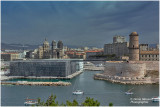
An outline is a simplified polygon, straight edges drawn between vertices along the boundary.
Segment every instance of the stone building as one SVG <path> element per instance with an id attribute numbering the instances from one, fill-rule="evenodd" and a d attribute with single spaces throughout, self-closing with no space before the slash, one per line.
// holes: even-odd
<path id="1" fill-rule="evenodd" d="M 83 51 L 69 50 L 71 51 L 66 51 L 65 53 L 67 56 L 67 58 L 72 59 L 86 59 L 86 53 Z"/>
<path id="2" fill-rule="evenodd" d="M 129 43 L 127 42 L 123 42 L 121 43 L 117 43 L 105 44 L 104 47 L 104 54 L 106 55 L 111 54 L 109 55 L 114 54 L 118 57 L 125 56 L 123 55 L 128 55 L 129 51 L 128 49 L 129 45 Z"/>
<path id="3" fill-rule="evenodd" d="M 103 50 L 90 50 L 86 51 L 86 59 L 90 59 L 95 58 L 92 56 L 98 55 L 102 55 L 103 54 Z"/>
<path id="4" fill-rule="evenodd" d="M 58 41 L 58 43 L 55 43 L 57 42 L 53 40 L 51 44 L 51 49 L 50 46 L 49 42 L 45 39 L 44 44 L 43 42 L 43 46 L 39 46 L 36 57 L 36 59 L 48 59 L 52 58 L 57 59 L 62 59 L 64 55 L 63 45 L 62 41 Z"/>
<path id="5" fill-rule="evenodd" d="M 133 32 L 128 36 L 130 36 L 129 45 L 129 60 L 135 61 L 139 61 L 139 34 L 138 36 L 137 32 Z"/>
<path id="6" fill-rule="evenodd" d="M 43 57 L 43 47 L 41 46 L 39 46 L 37 53 L 35 58 L 38 59 L 42 59 Z"/>
<path id="7" fill-rule="evenodd" d="M 44 43 L 43 44 L 43 59 L 49 59 L 50 57 L 50 47 L 49 42 L 45 39 Z"/>
<path id="8" fill-rule="evenodd" d="M 124 36 L 114 36 L 113 39 L 113 43 L 121 43 L 126 42 L 126 40 Z"/>
<path id="9" fill-rule="evenodd" d="M 148 51 L 149 49 L 149 45 L 147 44 L 140 44 L 139 46 L 139 50 L 142 51 Z"/>
<path id="10" fill-rule="evenodd" d="M 140 55 L 139 56 L 141 61 L 159 61 L 159 51 L 157 50 L 155 51 L 140 51 Z"/>
<path id="11" fill-rule="evenodd" d="M 19 53 L 1 53 L 1 60 L 6 61 L 12 61 L 18 59 L 19 59 Z"/>

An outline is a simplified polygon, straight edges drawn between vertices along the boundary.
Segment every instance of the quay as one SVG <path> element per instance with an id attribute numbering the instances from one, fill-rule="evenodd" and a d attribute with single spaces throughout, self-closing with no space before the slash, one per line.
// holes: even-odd
<path id="1" fill-rule="evenodd" d="M 127 84 L 131 84 L 135 85 L 138 84 L 136 85 L 140 84 L 138 85 L 143 84 L 159 84 L 159 78 L 154 78 L 154 79 L 150 77 L 144 77 L 140 78 L 136 77 L 138 78 L 134 77 L 125 77 L 115 76 L 111 76 L 103 74 L 95 74 L 94 77 L 94 79 L 100 80 L 104 80 L 114 83 Z"/>
<path id="2" fill-rule="evenodd" d="M 104 67 L 100 67 L 92 66 L 86 66 L 85 65 L 84 70 L 95 71 L 104 71 Z"/>
<path id="3" fill-rule="evenodd" d="M 46 76 L 42 76 L 38 77 L 34 76 L 26 76 L 28 77 L 22 76 L 1 76 L 1 81 L 5 81 L 11 79 L 61 79 L 68 80 L 73 78 L 82 73 L 83 73 L 83 69 L 82 71 L 79 71 L 72 74 L 68 76 L 64 77 L 60 77 Z"/>
<path id="4" fill-rule="evenodd" d="M 20 81 L 14 82 L 10 82 L 4 81 L 6 82 L 2 81 L 1 84 L 4 85 L 28 85 L 33 86 L 31 85 L 45 86 L 67 86 L 72 84 L 69 82 L 61 82 L 63 81 L 55 82 L 34 82 Z"/>

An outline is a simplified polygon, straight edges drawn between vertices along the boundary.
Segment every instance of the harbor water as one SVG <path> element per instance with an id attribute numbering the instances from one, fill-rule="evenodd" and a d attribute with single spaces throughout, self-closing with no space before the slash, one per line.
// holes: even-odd
<path id="1" fill-rule="evenodd" d="M 84 101 L 86 97 L 90 97 L 95 99 L 99 101 L 101 106 L 109 105 L 109 103 L 113 103 L 114 106 L 157 106 L 160 104 L 157 102 L 152 102 L 151 98 L 157 96 L 159 96 L 159 85 L 125 85 L 121 84 L 111 83 L 107 81 L 99 80 L 94 80 L 93 75 L 94 77 L 94 74 L 102 72 L 103 71 L 86 71 L 71 80 L 67 80 L 67 82 L 71 82 L 73 84 L 69 86 L 30 86 L 2 85 L 1 88 L 1 105 L 4 106 L 24 106 L 24 102 L 27 97 L 32 99 L 41 98 L 42 101 L 46 101 L 48 97 L 52 94 L 57 96 L 56 101 L 58 101 L 60 105 L 63 101 L 64 104 L 67 100 L 73 101 L 71 100 L 76 99 L 80 104 Z M 73 95 L 72 92 L 76 90 L 77 89 L 84 91 L 84 95 Z M 133 89 L 134 94 L 132 95 L 126 95 L 125 92 L 130 89 Z M 21 81 L 16 79 L 14 80 L 11 81 Z M 28 81 L 37 81 L 35 80 L 27 80 Z M 56 81 L 54 80 L 45 80 L 48 81 Z M 27 81 L 25 80 L 23 80 L 23 81 Z"/>

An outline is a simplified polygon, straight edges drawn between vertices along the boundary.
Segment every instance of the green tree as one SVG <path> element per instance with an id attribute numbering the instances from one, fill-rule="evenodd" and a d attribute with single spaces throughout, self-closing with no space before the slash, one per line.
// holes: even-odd
<path id="1" fill-rule="evenodd" d="M 84 106 L 99 106 L 100 105 L 100 101 L 99 103 L 98 101 L 93 99 L 94 98 L 86 97 L 85 101 L 81 104 Z"/>
<path id="2" fill-rule="evenodd" d="M 56 94 L 54 97 L 53 95 L 52 93 L 50 97 L 49 95 L 49 97 L 45 103 L 40 101 L 42 100 L 39 98 L 38 99 L 38 106 L 58 106 L 58 102 L 55 101 L 56 97 Z"/>
<path id="3" fill-rule="evenodd" d="M 74 99 L 73 102 L 71 102 L 67 100 L 66 102 L 66 106 L 78 106 L 79 105 L 77 101 Z"/>
<path id="4" fill-rule="evenodd" d="M 71 102 L 67 100 L 66 103 L 66 104 L 61 103 L 63 104 L 57 104 L 59 103 L 55 101 L 56 97 L 56 95 L 52 96 L 54 95 L 52 93 L 51 96 L 50 95 L 46 102 L 40 100 L 42 99 L 38 98 L 38 106 L 79 106 L 78 102 L 74 99 L 73 102 Z M 92 99 L 94 98 L 86 97 L 85 101 L 80 105 L 85 106 L 100 106 L 100 102 L 97 102 L 99 101 Z M 109 106 L 113 106 L 113 103 L 109 103 Z"/>
<path id="5" fill-rule="evenodd" d="M 109 106 L 113 106 L 113 103 L 109 103 Z"/>

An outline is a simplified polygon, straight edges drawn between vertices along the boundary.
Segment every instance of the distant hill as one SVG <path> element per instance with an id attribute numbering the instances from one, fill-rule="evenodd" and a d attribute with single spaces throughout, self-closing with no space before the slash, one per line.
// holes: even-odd
<path id="1" fill-rule="evenodd" d="M 27 49 L 31 50 L 35 49 L 39 47 L 39 45 L 34 45 L 24 44 L 26 45 L 18 44 L 13 44 L 1 43 L 1 49 L 9 49 L 18 50 L 23 49 L 21 50 L 25 49 L 25 50 Z"/>
<path id="2" fill-rule="evenodd" d="M 23 49 L 26 50 L 32 50 L 38 48 L 40 46 L 42 46 L 42 44 L 38 45 L 34 45 L 26 44 L 22 45 L 24 44 L 15 44 L 11 43 L 13 44 L 1 43 L 1 49 L 7 49 L 20 50 L 20 49 L 23 50 Z M 79 48 L 83 46 L 78 46 L 68 45 L 64 45 L 67 46 L 69 48 Z M 88 46 L 89 48 L 94 47 L 96 46 Z"/>

